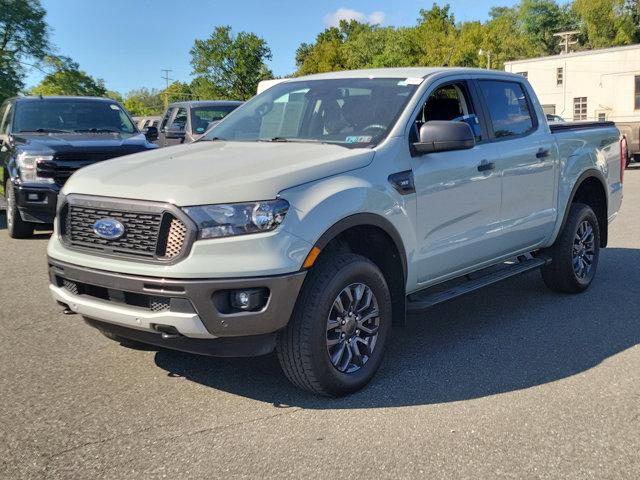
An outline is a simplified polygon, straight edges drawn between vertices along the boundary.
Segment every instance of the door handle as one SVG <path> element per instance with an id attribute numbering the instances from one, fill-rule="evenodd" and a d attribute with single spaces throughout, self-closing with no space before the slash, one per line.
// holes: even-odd
<path id="1" fill-rule="evenodd" d="M 541 148 L 537 151 L 536 156 L 539 159 L 547 157 L 549 155 L 549 151 L 550 150 Z"/>
<path id="2" fill-rule="evenodd" d="M 482 172 L 489 171 L 495 169 L 495 162 L 489 162 L 485 160 L 483 160 L 477 167 L 478 172 Z"/>

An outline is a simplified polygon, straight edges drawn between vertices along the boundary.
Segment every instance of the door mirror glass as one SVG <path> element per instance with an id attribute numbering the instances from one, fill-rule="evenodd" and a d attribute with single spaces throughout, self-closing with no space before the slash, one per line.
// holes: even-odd
<path id="1" fill-rule="evenodd" d="M 442 121 L 434 120 L 424 123 L 421 127 L 419 133 L 419 141 L 413 144 L 414 151 L 420 154 L 456 150 L 469 149 L 475 147 L 475 138 L 472 130 L 468 123 L 455 121 Z"/>
<path id="2" fill-rule="evenodd" d="M 158 139 L 158 131 L 157 127 L 153 126 L 150 126 L 146 128 L 145 132 L 145 136 L 148 141 L 152 142 Z"/>

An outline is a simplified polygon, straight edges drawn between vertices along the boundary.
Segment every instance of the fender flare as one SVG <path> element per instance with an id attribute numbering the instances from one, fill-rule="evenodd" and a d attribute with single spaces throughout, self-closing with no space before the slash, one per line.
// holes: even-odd
<path id="1" fill-rule="evenodd" d="M 605 193 L 605 227 L 607 226 L 608 218 L 608 206 L 607 183 L 602 172 L 596 169 L 590 168 L 582 173 L 574 184 L 568 199 L 563 216 L 562 222 L 558 234 L 563 231 L 567 221 L 571 205 L 573 202 L 577 191 L 587 178 L 596 178 L 602 186 Z"/>
<path id="2" fill-rule="evenodd" d="M 368 213 L 356 213 L 340 220 L 327 229 L 313 245 L 322 250 L 328 243 L 339 235 L 352 227 L 363 226 L 373 226 L 379 228 L 389 235 L 395 245 L 401 259 L 403 274 L 406 283 L 408 271 L 406 252 L 402 238 L 395 227 L 390 221 L 379 215 Z"/>

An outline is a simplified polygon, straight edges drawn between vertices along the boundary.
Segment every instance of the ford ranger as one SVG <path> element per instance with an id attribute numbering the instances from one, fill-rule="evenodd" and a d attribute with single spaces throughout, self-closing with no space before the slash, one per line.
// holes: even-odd
<path id="1" fill-rule="evenodd" d="M 418 312 L 512 276 L 537 269 L 550 290 L 576 294 L 588 288 L 594 279 L 601 249 L 608 244 L 608 226 L 621 206 L 623 165 L 619 131 L 610 123 L 565 123 L 549 126 L 532 88 L 522 76 L 501 72 L 458 68 L 396 68 L 320 74 L 283 81 L 245 103 L 193 144 L 177 146 L 89 166 L 75 173 L 63 189 L 48 250 L 51 294 L 68 313 L 77 313 L 110 338 L 125 344 L 135 342 L 213 356 L 261 355 L 276 351 L 285 374 L 295 385 L 321 395 L 340 396 L 362 388 L 374 376 L 389 343 L 392 321 L 403 323 L 407 312 Z"/>
<path id="2" fill-rule="evenodd" d="M 79 168 L 100 161 L 158 147 L 150 142 L 158 132 L 155 128 L 147 132 L 147 138 L 137 130 L 127 112 L 114 100 L 92 97 L 47 97 L 33 96 L 8 99 L 0 108 L 0 190 L 4 189 L 7 206 L 7 227 L 10 236 L 14 238 L 30 237 L 37 226 L 48 228 L 54 219 L 58 192 L 70 175 Z"/>

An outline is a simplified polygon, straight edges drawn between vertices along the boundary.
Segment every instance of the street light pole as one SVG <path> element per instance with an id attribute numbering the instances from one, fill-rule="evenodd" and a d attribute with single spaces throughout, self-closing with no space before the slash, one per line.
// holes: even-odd
<path id="1" fill-rule="evenodd" d="M 491 69 L 491 58 L 492 52 L 487 50 L 486 52 L 485 50 L 481 49 L 480 48 L 478 52 L 479 56 L 486 56 L 487 58 L 486 69 Z"/>

